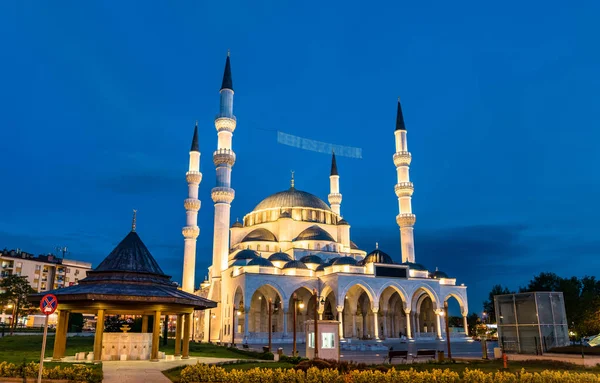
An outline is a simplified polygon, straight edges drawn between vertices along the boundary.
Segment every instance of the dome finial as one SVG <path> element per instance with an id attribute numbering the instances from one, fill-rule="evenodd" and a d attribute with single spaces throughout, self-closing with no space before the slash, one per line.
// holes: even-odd
<path id="1" fill-rule="evenodd" d="M 136 230 L 136 220 L 137 210 L 133 209 L 132 227 L 132 230 L 130 231 L 135 232 Z"/>
<path id="2" fill-rule="evenodd" d="M 376 249 L 378 249 L 378 242 L 376 242 Z"/>
<path id="3" fill-rule="evenodd" d="M 294 189 L 295 187 L 295 186 L 294 173 L 295 173 L 292 169 L 291 174 L 291 188 Z"/>

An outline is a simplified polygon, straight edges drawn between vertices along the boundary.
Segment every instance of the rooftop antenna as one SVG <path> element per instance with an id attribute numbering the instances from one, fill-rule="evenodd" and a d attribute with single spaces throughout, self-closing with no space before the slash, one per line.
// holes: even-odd
<path id="1" fill-rule="evenodd" d="M 56 246 L 55 249 L 58 252 L 62 254 L 62 259 L 64 259 L 66 254 L 70 254 L 69 250 L 68 252 L 68 247 L 64 246 Z"/>

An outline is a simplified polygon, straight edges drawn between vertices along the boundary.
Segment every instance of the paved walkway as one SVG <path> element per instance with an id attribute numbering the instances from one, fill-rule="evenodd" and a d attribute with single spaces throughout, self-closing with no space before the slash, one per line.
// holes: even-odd
<path id="1" fill-rule="evenodd" d="M 103 364 L 104 383 L 170 383 L 170 380 L 162 374 L 162 371 L 182 365 L 196 364 L 198 362 L 207 364 L 234 360 L 236 359 L 195 357 L 190 357 L 190 359 L 185 360 L 161 361 L 157 362 L 143 361 L 104 361 Z"/>

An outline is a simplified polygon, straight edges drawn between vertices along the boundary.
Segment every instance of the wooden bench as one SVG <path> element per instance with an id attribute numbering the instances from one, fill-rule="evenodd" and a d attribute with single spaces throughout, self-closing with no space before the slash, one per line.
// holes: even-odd
<path id="1" fill-rule="evenodd" d="M 407 362 L 408 356 L 408 351 L 398 351 L 390 350 L 388 353 L 387 357 L 384 357 L 384 363 L 387 359 L 390 364 L 392 363 L 392 359 L 396 358 L 403 359 Z"/>
<path id="2" fill-rule="evenodd" d="M 435 359 L 436 357 L 436 350 L 417 350 L 417 354 L 412 356 L 413 362 L 415 359 L 422 358 L 428 358 Z"/>

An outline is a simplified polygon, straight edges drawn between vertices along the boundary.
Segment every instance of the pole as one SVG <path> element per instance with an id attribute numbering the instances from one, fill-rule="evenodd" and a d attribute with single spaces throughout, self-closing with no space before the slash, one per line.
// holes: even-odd
<path id="1" fill-rule="evenodd" d="M 233 305 L 232 318 L 232 340 L 232 347 L 236 346 L 235 345 L 235 331 L 236 333 L 235 326 L 235 322 L 236 310 L 235 305 Z"/>
<path id="2" fill-rule="evenodd" d="M 293 295 L 293 352 L 292 356 L 295 357 L 297 353 L 296 342 L 297 344 L 296 320 L 297 322 L 297 295 L 295 292 Z"/>
<path id="3" fill-rule="evenodd" d="M 449 327 L 448 306 L 448 302 L 446 301 L 444 302 L 445 320 L 445 327 L 447 342 L 448 359 L 452 359 L 451 349 L 450 336 Z"/>
<path id="4" fill-rule="evenodd" d="M 318 342 L 318 303 L 319 305 L 318 300 L 317 290 L 315 288 L 314 291 L 315 302 L 314 309 L 314 333 L 315 359 L 318 359 L 318 349 L 319 351 Z"/>
<path id="5" fill-rule="evenodd" d="M 211 342 L 211 330 L 212 314 L 211 310 L 209 310 L 208 321 L 208 335 L 207 340 L 210 345 Z"/>
<path id="6" fill-rule="evenodd" d="M 44 329 L 42 346 L 40 360 L 38 376 L 37 383 L 41 383 L 43 368 L 43 364 L 45 351 L 47 335 L 48 323 L 49 317 L 50 316 L 46 315 L 44 325 Z"/>
<path id="7" fill-rule="evenodd" d="M 268 309 L 268 348 L 270 352 L 272 352 L 272 348 L 271 350 L 272 344 L 272 300 L 273 299 L 269 298 Z"/>

